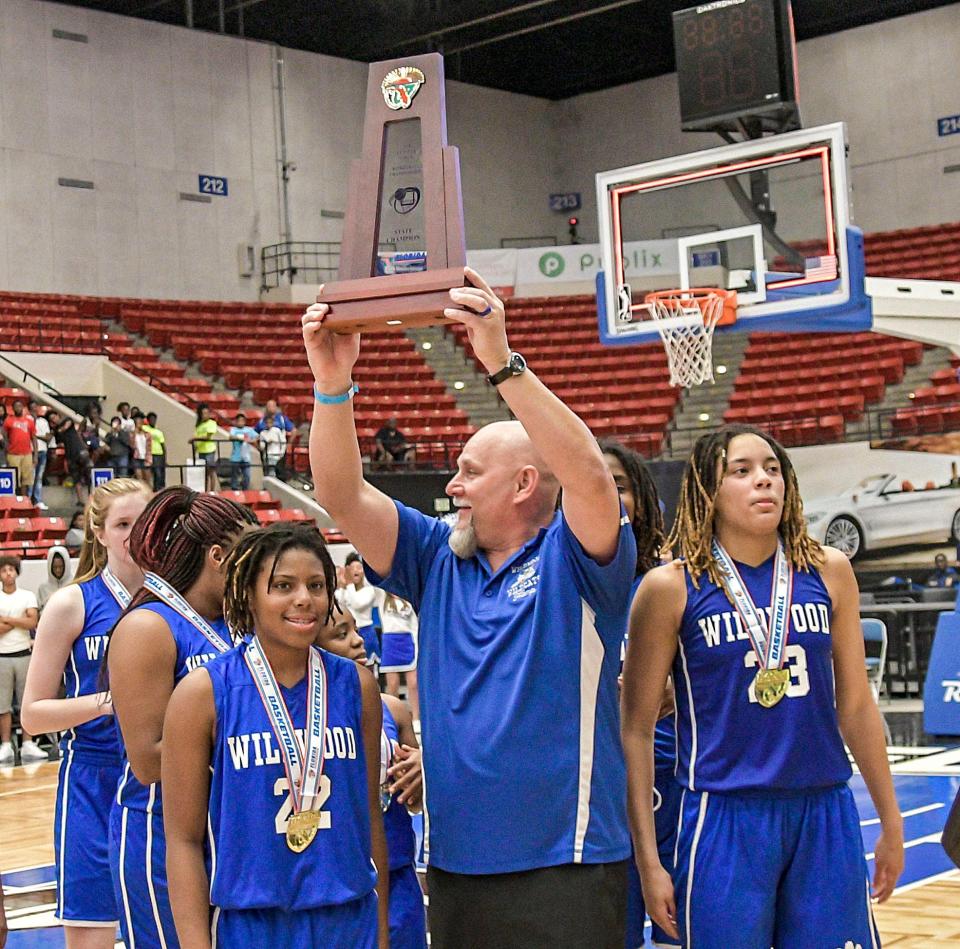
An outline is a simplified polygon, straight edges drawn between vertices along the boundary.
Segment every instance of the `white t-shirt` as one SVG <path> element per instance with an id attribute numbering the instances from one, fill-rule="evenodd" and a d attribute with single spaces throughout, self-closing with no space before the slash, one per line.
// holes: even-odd
<path id="1" fill-rule="evenodd" d="M 24 589 L 18 589 L 10 594 L 0 590 L 0 617 L 25 616 L 27 609 L 38 609 L 38 603 L 35 595 L 32 591 Z M 29 629 L 15 627 L 10 630 L 0 634 L 0 655 L 15 653 L 31 648 L 31 633 Z"/>
<path id="2" fill-rule="evenodd" d="M 49 445 L 46 439 L 50 432 L 49 424 L 44 416 L 37 416 L 34 421 L 35 427 L 35 444 L 37 452 L 44 452 L 48 451 Z"/>
<path id="3" fill-rule="evenodd" d="M 259 436 L 259 440 L 265 451 L 267 462 L 272 464 L 284 457 L 286 453 L 286 433 L 280 428 L 275 426 L 268 429 L 264 429 Z"/>
<path id="4" fill-rule="evenodd" d="M 377 604 L 380 613 L 382 630 L 383 634 L 394 633 L 409 633 L 415 636 L 418 631 L 418 618 L 410 603 L 397 597 L 388 594 L 383 590 L 378 588 L 378 599 Z"/>
<path id="5" fill-rule="evenodd" d="M 346 587 L 337 591 L 341 604 L 353 614 L 358 628 L 369 626 L 373 624 L 372 611 L 377 602 L 377 588 L 368 583 L 357 589 L 352 583 L 348 583 Z"/>

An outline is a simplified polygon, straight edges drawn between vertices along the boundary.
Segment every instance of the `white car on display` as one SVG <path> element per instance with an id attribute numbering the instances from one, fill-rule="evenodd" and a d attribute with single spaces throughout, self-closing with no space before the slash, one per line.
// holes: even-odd
<path id="1" fill-rule="evenodd" d="M 812 499 L 804 508 L 809 532 L 818 541 L 841 551 L 852 560 L 866 551 L 912 543 L 960 542 L 960 488 L 930 486 L 919 488 L 893 474 L 880 474 L 867 477 L 851 488 L 836 496 Z"/>

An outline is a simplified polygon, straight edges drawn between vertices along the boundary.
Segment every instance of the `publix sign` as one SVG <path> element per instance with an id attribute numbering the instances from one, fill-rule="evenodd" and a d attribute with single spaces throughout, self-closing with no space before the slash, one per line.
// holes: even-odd
<path id="1" fill-rule="evenodd" d="M 592 283 L 602 266 L 600 244 L 544 248 L 528 248 L 518 251 L 517 285 L 550 282 L 579 282 Z M 679 274 L 677 243 L 671 240 L 657 240 L 642 242 L 631 242 L 624 246 L 626 272 L 635 276 Z"/>

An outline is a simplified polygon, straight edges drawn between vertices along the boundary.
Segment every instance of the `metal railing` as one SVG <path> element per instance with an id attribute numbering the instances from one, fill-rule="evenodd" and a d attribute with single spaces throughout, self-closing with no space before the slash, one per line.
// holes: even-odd
<path id="1" fill-rule="evenodd" d="M 946 402 L 917 403 L 913 401 L 906 405 L 889 408 L 867 411 L 868 435 L 870 442 L 960 432 L 960 401 Z"/>
<path id="2" fill-rule="evenodd" d="M 261 290 L 268 290 L 285 284 L 306 283 L 323 283 L 336 275 L 339 264 L 341 242 L 319 241 L 292 241 L 264 246 L 261 250 Z"/>

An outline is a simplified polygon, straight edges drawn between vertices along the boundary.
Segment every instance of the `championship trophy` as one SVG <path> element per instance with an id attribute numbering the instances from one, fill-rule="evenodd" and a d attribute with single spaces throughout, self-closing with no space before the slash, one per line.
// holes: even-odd
<path id="1" fill-rule="evenodd" d="M 466 259 L 458 149 L 447 145 L 443 58 L 437 53 L 372 64 L 369 68 L 362 155 L 351 167 L 338 279 L 325 285 L 316 300 L 331 307 L 323 325 L 339 333 L 351 333 L 371 329 L 404 328 L 444 323 L 443 309 L 452 305 L 448 290 L 466 285 L 463 269 Z"/>

